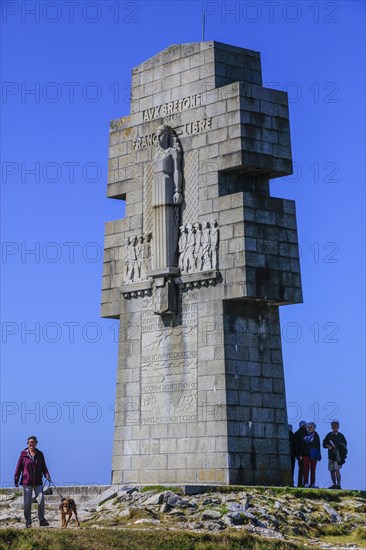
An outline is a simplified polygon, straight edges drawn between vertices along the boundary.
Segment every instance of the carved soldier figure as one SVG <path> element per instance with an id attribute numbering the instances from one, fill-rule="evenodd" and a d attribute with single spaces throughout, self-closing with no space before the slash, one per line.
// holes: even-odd
<path id="1" fill-rule="evenodd" d="M 153 162 L 154 172 L 153 201 L 154 218 L 153 263 L 153 270 L 163 270 L 170 267 L 177 267 L 177 256 L 179 213 L 179 205 L 183 202 L 182 185 L 182 149 L 178 138 L 173 129 L 164 125 L 158 128 L 156 133 L 158 149 Z"/>
<path id="2" fill-rule="evenodd" d="M 143 235 L 138 235 L 137 240 L 137 242 L 135 246 L 136 264 L 136 269 L 137 267 L 136 273 L 136 277 L 135 278 L 141 279 L 142 273 L 142 267 L 143 255 L 142 257 L 143 249 Z"/>
<path id="3" fill-rule="evenodd" d="M 135 248 L 136 242 L 136 237 L 128 238 L 129 242 L 127 249 L 127 272 L 126 276 L 127 282 L 133 282 L 135 277 L 136 271 L 136 252 Z"/>
<path id="4" fill-rule="evenodd" d="M 195 233 L 195 245 L 194 249 L 195 263 L 196 270 L 200 271 L 202 266 L 202 259 L 201 255 L 202 247 L 202 234 L 201 225 L 199 222 L 195 222 L 197 223 L 194 223 Z"/>
<path id="5" fill-rule="evenodd" d="M 206 221 L 203 228 L 202 237 L 202 271 L 206 271 L 211 269 L 211 244 L 210 231 L 209 222 Z"/>
<path id="6" fill-rule="evenodd" d="M 142 265 L 141 278 L 145 279 L 147 275 L 147 273 L 151 268 L 151 233 L 146 233 L 143 238 L 142 257 Z"/>
<path id="7" fill-rule="evenodd" d="M 210 225 L 211 225 L 211 236 L 210 234 L 211 242 L 211 261 L 212 269 L 217 269 L 218 267 L 218 255 L 219 235 L 219 231 L 218 224 L 217 220 L 213 220 Z"/>
<path id="8" fill-rule="evenodd" d="M 183 224 L 180 228 L 180 235 L 178 243 L 178 249 L 179 255 L 178 266 L 182 274 L 183 272 L 184 274 L 185 264 L 185 254 L 186 250 L 187 238 L 186 228 Z"/>
<path id="9" fill-rule="evenodd" d="M 124 251 L 124 259 L 125 275 L 125 279 L 128 283 L 131 280 L 133 265 L 130 260 L 130 248 L 131 244 L 129 236 L 125 238 Z"/>
<path id="10" fill-rule="evenodd" d="M 195 259 L 194 255 L 195 245 L 195 227 L 188 223 L 187 228 L 187 237 L 185 257 L 185 273 L 192 273 L 194 269 L 195 265 Z"/>

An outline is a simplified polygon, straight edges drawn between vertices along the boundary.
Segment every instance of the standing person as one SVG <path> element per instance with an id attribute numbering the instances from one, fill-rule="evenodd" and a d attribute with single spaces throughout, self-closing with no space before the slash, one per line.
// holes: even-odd
<path id="1" fill-rule="evenodd" d="M 291 468 L 292 474 L 291 481 L 292 481 L 291 485 L 293 488 L 294 484 L 294 471 L 296 459 L 295 447 L 294 443 L 294 439 L 293 426 L 290 424 L 288 424 L 289 434 L 290 455 L 291 459 Z"/>
<path id="2" fill-rule="evenodd" d="M 314 422 L 309 422 L 307 425 L 307 432 L 301 441 L 300 452 L 300 457 L 303 461 L 304 483 L 305 488 L 309 487 L 309 468 L 310 470 L 310 487 L 315 488 L 315 475 L 317 462 L 321 460 L 320 441 L 319 435 L 315 430 L 316 426 Z"/>
<path id="3" fill-rule="evenodd" d="M 36 448 L 38 442 L 36 436 L 30 436 L 27 441 L 28 447 L 21 452 L 16 468 L 14 476 L 15 487 L 18 487 L 19 483 L 23 486 L 24 515 L 26 523 L 26 528 L 31 528 L 31 516 L 32 494 L 34 490 L 38 503 L 38 517 L 40 526 L 47 526 L 49 525 L 44 516 L 44 500 L 42 480 L 42 474 L 50 481 L 50 475 L 48 471 L 43 453 Z"/>
<path id="4" fill-rule="evenodd" d="M 301 442 L 303 438 L 307 432 L 307 422 L 303 420 L 299 422 L 299 428 L 294 434 L 293 441 L 295 456 L 298 462 L 298 480 L 297 487 L 303 487 L 304 482 L 303 481 L 303 459 L 300 460 L 300 448 Z"/>
<path id="5" fill-rule="evenodd" d="M 331 425 L 332 431 L 327 434 L 323 441 L 323 447 L 328 449 L 328 466 L 333 484 L 330 488 L 333 489 L 341 489 L 341 475 L 340 470 L 347 456 L 347 442 L 345 436 L 339 432 L 339 427 L 340 425 L 338 420 L 332 420 Z"/>

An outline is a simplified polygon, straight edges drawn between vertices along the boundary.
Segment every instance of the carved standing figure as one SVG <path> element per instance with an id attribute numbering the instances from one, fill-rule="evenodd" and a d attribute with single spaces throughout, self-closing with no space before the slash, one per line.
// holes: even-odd
<path id="1" fill-rule="evenodd" d="M 135 246 L 136 262 L 137 271 L 136 274 L 137 278 L 141 280 L 142 276 L 142 272 L 143 252 L 143 235 L 138 235 L 137 240 L 137 242 Z"/>
<path id="2" fill-rule="evenodd" d="M 156 132 L 158 149 L 153 162 L 154 173 L 153 196 L 153 236 L 153 270 L 163 270 L 170 267 L 177 267 L 178 230 L 180 213 L 179 207 L 183 200 L 182 147 L 173 129 L 168 126 L 164 125 L 158 128 Z"/>
<path id="3" fill-rule="evenodd" d="M 195 266 L 195 259 L 194 255 L 195 245 L 195 227 L 188 223 L 187 228 L 187 239 L 185 257 L 185 273 L 193 273 Z"/>
<path id="4" fill-rule="evenodd" d="M 201 270 L 202 260 L 201 251 L 202 253 L 202 234 L 201 225 L 199 222 L 195 222 L 197 223 L 194 223 L 195 233 L 195 245 L 194 249 L 195 263 L 196 270 L 200 271 Z"/>
<path id="5" fill-rule="evenodd" d="M 151 269 L 151 233 L 146 233 L 144 236 L 143 240 L 142 257 L 142 271 L 141 276 L 144 280 L 147 276 L 147 272 Z"/>
<path id="6" fill-rule="evenodd" d="M 135 236 L 132 239 L 126 236 L 125 240 L 124 251 L 125 275 L 125 280 L 128 282 L 132 282 L 134 277 L 135 266 L 136 258 L 134 245 L 136 240 Z"/>
<path id="7" fill-rule="evenodd" d="M 129 263 L 129 252 L 130 238 L 126 237 L 124 241 L 124 277 L 127 282 L 129 279 L 129 274 L 130 270 Z"/>
<path id="8" fill-rule="evenodd" d="M 123 259 L 124 275 L 124 279 L 127 280 L 128 266 L 128 252 L 129 238 L 127 237 L 126 236 L 124 240 L 123 255 Z"/>
<path id="9" fill-rule="evenodd" d="M 210 223 L 211 227 L 211 236 L 210 234 L 211 242 L 211 259 L 212 269 L 217 269 L 218 267 L 218 257 L 219 235 L 219 229 L 217 220 L 214 220 Z"/>
<path id="10" fill-rule="evenodd" d="M 129 264 L 130 268 L 129 275 L 129 279 L 132 283 L 135 279 L 136 281 L 137 268 L 137 264 L 136 247 L 137 239 L 134 235 L 134 237 L 130 238 L 130 242 L 128 251 L 129 259 Z"/>
<path id="11" fill-rule="evenodd" d="M 206 221 L 203 228 L 202 237 L 202 271 L 206 271 L 211 269 L 211 244 L 210 231 L 209 222 Z"/>
<path id="12" fill-rule="evenodd" d="M 187 236 L 185 224 L 180 227 L 180 235 L 178 243 L 178 249 L 179 255 L 178 266 L 182 274 L 183 272 L 184 274 L 185 266 L 185 256 L 187 240 Z"/>

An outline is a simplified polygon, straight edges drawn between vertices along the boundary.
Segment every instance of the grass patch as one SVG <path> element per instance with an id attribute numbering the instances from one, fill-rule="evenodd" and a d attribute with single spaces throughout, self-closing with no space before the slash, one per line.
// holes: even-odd
<path id="1" fill-rule="evenodd" d="M 366 540 L 366 527 L 359 526 L 354 532 L 354 536 L 360 540 Z"/>
<path id="2" fill-rule="evenodd" d="M 178 495 L 184 495 L 184 493 L 182 487 L 176 486 L 151 485 L 149 485 L 141 487 L 140 492 L 148 492 L 161 493 L 166 491 L 170 491 Z"/>
<path id="3" fill-rule="evenodd" d="M 265 488 L 267 487 L 257 487 L 253 489 L 261 494 L 265 494 L 283 496 L 290 495 L 300 499 L 306 498 L 312 500 L 324 500 L 330 502 L 338 502 L 342 500 L 346 497 L 355 498 L 359 498 L 366 499 L 366 492 L 364 491 L 348 490 L 350 491 L 342 490 L 318 489 L 308 488 L 278 487 Z"/>
<path id="4" fill-rule="evenodd" d="M 366 537 L 366 527 L 358 527 L 351 533 L 347 535 L 329 535 L 322 537 L 322 541 L 329 543 L 336 544 L 356 544 L 362 548 L 366 547 L 365 543 Z"/>
<path id="5" fill-rule="evenodd" d="M 0 550 L 55 550 L 107 550 L 111 549 L 134 550 L 140 550 L 144 548 L 164 550 L 213 550 L 304 550 L 305 546 L 291 542 L 259 538 L 246 533 L 194 533 L 177 531 L 151 530 L 106 529 L 85 529 L 65 531 L 50 529 L 41 530 L 35 529 L 27 530 L 5 529 L 0 532 Z"/>
<path id="6" fill-rule="evenodd" d="M 208 504 L 204 506 L 204 510 L 211 510 L 220 512 L 223 515 L 227 514 L 229 512 L 229 508 L 227 506 L 219 504 L 211 503 Z"/>
<path id="7" fill-rule="evenodd" d="M 318 536 L 323 537 L 330 536 L 335 537 L 348 536 L 350 533 L 350 528 L 344 525 L 336 525 L 328 524 L 326 525 L 318 526 L 313 529 L 313 532 Z"/>
<path id="8" fill-rule="evenodd" d="M 133 520 L 135 521 L 139 519 L 158 519 L 158 514 L 154 513 L 152 510 L 136 508 L 130 508 L 128 516 L 124 516 L 130 521 Z"/>

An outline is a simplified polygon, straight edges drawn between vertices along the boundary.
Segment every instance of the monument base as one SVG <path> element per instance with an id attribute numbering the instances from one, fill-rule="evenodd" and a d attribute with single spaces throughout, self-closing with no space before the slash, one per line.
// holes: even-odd
<path id="1" fill-rule="evenodd" d="M 179 311 L 169 316 L 156 315 L 154 296 L 135 302 L 134 310 L 125 315 L 121 327 L 141 327 L 141 344 L 131 341 L 123 364 L 119 367 L 118 384 L 124 383 L 125 395 L 117 389 L 115 442 L 113 456 L 113 483 L 216 485 L 289 485 L 291 476 L 291 471 L 278 306 L 246 300 L 218 300 L 219 285 L 188 289 L 177 288 Z"/>

